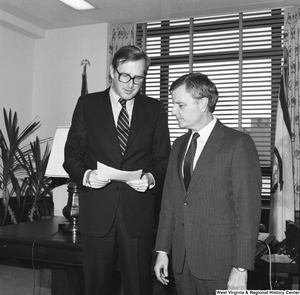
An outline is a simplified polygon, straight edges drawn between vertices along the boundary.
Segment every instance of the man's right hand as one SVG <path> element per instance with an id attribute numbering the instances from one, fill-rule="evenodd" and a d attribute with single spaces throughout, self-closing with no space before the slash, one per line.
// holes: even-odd
<path id="1" fill-rule="evenodd" d="M 88 183 L 91 188 L 96 189 L 102 188 L 104 187 L 112 181 L 109 179 L 104 178 L 99 176 L 98 175 L 96 171 L 97 170 L 93 170 L 89 175 L 88 179 L 87 180 Z"/>
<path id="2" fill-rule="evenodd" d="M 162 252 L 158 252 L 158 253 L 154 270 L 157 278 L 162 284 L 167 285 L 169 282 L 168 278 L 167 280 L 168 274 L 168 269 L 169 259 L 167 253 Z"/>

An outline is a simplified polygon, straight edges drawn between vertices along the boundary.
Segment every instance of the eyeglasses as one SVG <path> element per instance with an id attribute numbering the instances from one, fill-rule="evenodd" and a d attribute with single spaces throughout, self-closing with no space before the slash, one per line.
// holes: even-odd
<path id="1" fill-rule="evenodd" d="M 129 74 L 125 73 L 121 73 L 116 69 L 117 72 L 119 76 L 118 75 L 118 80 L 123 83 L 127 83 L 131 81 L 132 80 L 135 85 L 139 85 L 142 84 L 145 78 L 146 77 L 139 76 L 131 77 Z"/>

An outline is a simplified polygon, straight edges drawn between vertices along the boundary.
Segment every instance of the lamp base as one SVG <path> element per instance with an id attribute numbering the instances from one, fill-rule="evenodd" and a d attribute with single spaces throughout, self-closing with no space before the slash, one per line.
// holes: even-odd
<path id="1" fill-rule="evenodd" d="M 66 225 L 63 227 L 63 231 L 67 233 L 72 233 L 74 234 L 79 233 L 78 227 L 79 211 L 79 189 L 76 183 L 74 182 L 70 182 L 68 186 L 68 200 L 67 204 L 63 209 L 63 214 L 67 221 Z"/>
<path id="2" fill-rule="evenodd" d="M 66 222 L 63 228 L 62 229 L 64 232 L 69 233 L 76 234 L 74 233 L 79 233 L 78 224 L 78 219 L 75 219 L 74 217 L 73 222 Z"/>

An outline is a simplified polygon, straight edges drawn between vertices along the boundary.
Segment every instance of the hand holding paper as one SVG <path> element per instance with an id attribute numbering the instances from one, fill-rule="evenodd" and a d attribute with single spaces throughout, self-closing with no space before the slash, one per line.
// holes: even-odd
<path id="1" fill-rule="evenodd" d="M 97 170 L 92 170 L 94 171 L 91 171 L 88 177 L 88 181 L 87 186 L 89 186 L 93 188 L 94 189 L 99 189 L 104 187 L 111 182 L 111 180 L 97 175 Z"/>
<path id="2" fill-rule="evenodd" d="M 136 180 L 128 181 L 127 184 L 135 190 L 139 192 L 144 192 L 148 189 L 149 185 L 149 182 L 147 177 L 145 173 L 142 178 L 138 180 Z"/>
<path id="3" fill-rule="evenodd" d="M 139 192 L 144 192 L 148 189 L 149 185 L 149 182 L 147 176 L 145 175 L 142 177 L 142 170 L 132 171 L 125 171 L 116 169 L 103 164 L 104 163 L 97 162 L 97 174 L 99 178 L 113 180 L 127 183 L 127 184 L 135 190 Z"/>

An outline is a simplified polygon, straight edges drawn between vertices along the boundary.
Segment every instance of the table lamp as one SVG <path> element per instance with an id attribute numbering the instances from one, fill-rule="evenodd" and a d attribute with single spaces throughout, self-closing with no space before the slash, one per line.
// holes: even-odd
<path id="1" fill-rule="evenodd" d="M 50 155 L 45 174 L 46 176 L 56 178 L 69 178 L 68 173 L 64 170 L 63 166 L 64 158 L 64 149 L 68 134 L 69 128 L 70 127 L 60 126 L 56 128 L 56 130 L 52 146 Z M 63 231 L 75 234 L 78 232 L 79 206 L 79 191 L 78 187 L 75 182 L 70 181 L 68 185 L 68 198 L 67 205 L 62 209 L 63 215 L 67 220 L 67 224 L 63 227 Z"/>

